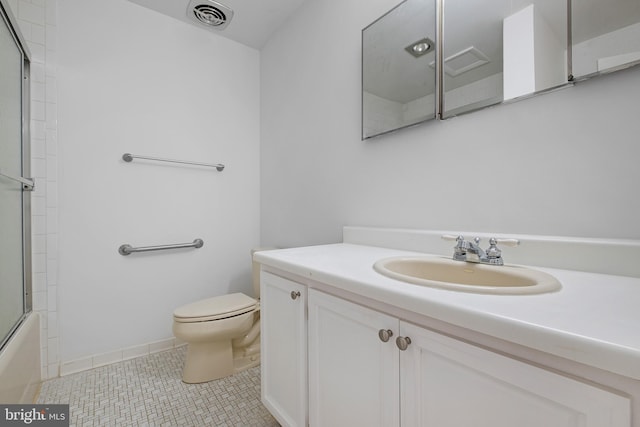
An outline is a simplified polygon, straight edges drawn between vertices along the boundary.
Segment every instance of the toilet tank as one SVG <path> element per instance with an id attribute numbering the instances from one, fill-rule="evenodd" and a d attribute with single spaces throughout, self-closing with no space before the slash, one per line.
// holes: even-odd
<path id="1" fill-rule="evenodd" d="M 268 247 L 263 248 L 255 248 L 251 250 L 252 264 L 252 281 L 254 293 L 253 297 L 259 300 L 260 298 L 260 263 L 253 261 L 253 256 L 255 252 L 266 250 L 272 250 L 277 248 Z"/>

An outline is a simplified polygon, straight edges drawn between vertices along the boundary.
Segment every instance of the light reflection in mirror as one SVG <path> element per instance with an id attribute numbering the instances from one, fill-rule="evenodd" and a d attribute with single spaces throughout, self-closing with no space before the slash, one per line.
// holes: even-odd
<path id="1" fill-rule="evenodd" d="M 435 59 L 436 21 L 436 13 L 435 0 L 406 0 L 363 30 L 362 35 L 362 140 L 435 118 L 436 114 L 435 101 L 435 70 L 428 65 Z"/>
<path id="2" fill-rule="evenodd" d="M 571 4 L 572 26 L 572 73 L 575 79 L 582 79 L 603 73 L 640 64 L 640 0 L 572 0 Z"/>
<path id="3" fill-rule="evenodd" d="M 555 0 L 490 0 L 448 1 L 444 1 L 443 49 L 443 118 L 449 117 L 549 89 L 566 83 L 568 79 L 567 54 L 567 2 Z"/>

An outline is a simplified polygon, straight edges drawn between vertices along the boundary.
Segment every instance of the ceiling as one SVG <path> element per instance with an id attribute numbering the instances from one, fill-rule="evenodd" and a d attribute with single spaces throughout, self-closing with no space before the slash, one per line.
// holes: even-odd
<path id="1" fill-rule="evenodd" d="M 306 0 L 220 0 L 218 1 L 234 10 L 234 15 L 228 27 L 221 31 L 208 28 L 194 22 L 187 17 L 187 10 L 190 0 L 128 0 L 134 3 L 195 26 L 260 50 L 270 37 Z M 618 28 L 637 22 L 640 14 L 640 0 L 573 0 L 573 17 L 575 24 L 573 30 L 573 39 L 574 43 L 590 39 L 594 34 L 601 34 L 611 31 L 606 23 L 613 23 Z M 480 20 L 489 15 L 502 19 L 505 10 L 517 10 L 533 2 L 543 6 L 544 10 L 553 12 L 546 14 L 553 28 L 560 28 L 566 21 L 566 14 L 556 12 L 563 2 L 559 0 L 467 0 L 460 2 L 451 2 L 446 5 L 449 10 L 454 10 L 460 6 L 461 15 L 466 27 L 483 25 Z M 500 12 L 490 12 L 492 8 L 498 8 Z M 430 4 L 421 0 L 417 3 Z M 407 28 L 401 25 L 401 29 Z"/>
<path id="2" fill-rule="evenodd" d="M 217 30 L 195 22 L 188 18 L 187 11 L 190 0 L 128 0 L 132 2 L 202 29 L 233 40 L 253 48 L 261 49 L 270 37 L 297 9 L 305 0 L 219 0 L 218 2 L 230 8 L 234 11 L 233 17 L 228 26 L 222 30 Z M 199 3 L 207 3 L 207 0 L 203 0 Z"/>

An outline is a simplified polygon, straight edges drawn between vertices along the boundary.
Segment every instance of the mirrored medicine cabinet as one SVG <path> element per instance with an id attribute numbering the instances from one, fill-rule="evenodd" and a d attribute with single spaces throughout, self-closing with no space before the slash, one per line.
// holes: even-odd
<path id="1" fill-rule="evenodd" d="M 571 48 L 572 76 L 576 81 L 619 70 L 640 64 L 640 0 L 572 0 L 570 4 L 572 33 Z"/>
<path id="2" fill-rule="evenodd" d="M 640 0 L 450 0 L 405 0 L 362 30 L 362 140 L 434 119 L 445 119 L 489 106 L 546 92 L 586 78 L 640 64 Z"/>

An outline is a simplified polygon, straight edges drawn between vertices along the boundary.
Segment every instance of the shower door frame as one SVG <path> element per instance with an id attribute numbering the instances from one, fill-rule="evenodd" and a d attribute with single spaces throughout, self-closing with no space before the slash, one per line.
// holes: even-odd
<path id="1" fill-rule="evenodd" d="M 22 58 L 21 123 L 21 161 L 22 177 L 30 176 L 31 162 L 30 147 L 31 143 L 30 134 L 30 106 L 31 102 L 30 89 L 30 52 L 8 4 L 5 0 L 0 0 L 0 25 L 4 23 L 14 39 Z M 6 335 L 0 337 L 0 352 L 4 347 L 31 312 L 33 307 L 32 290 L 32 261 L 31 206 L 31 191 L 22 186 L 22 248 L 23 270 L 23 313 Z"/>

